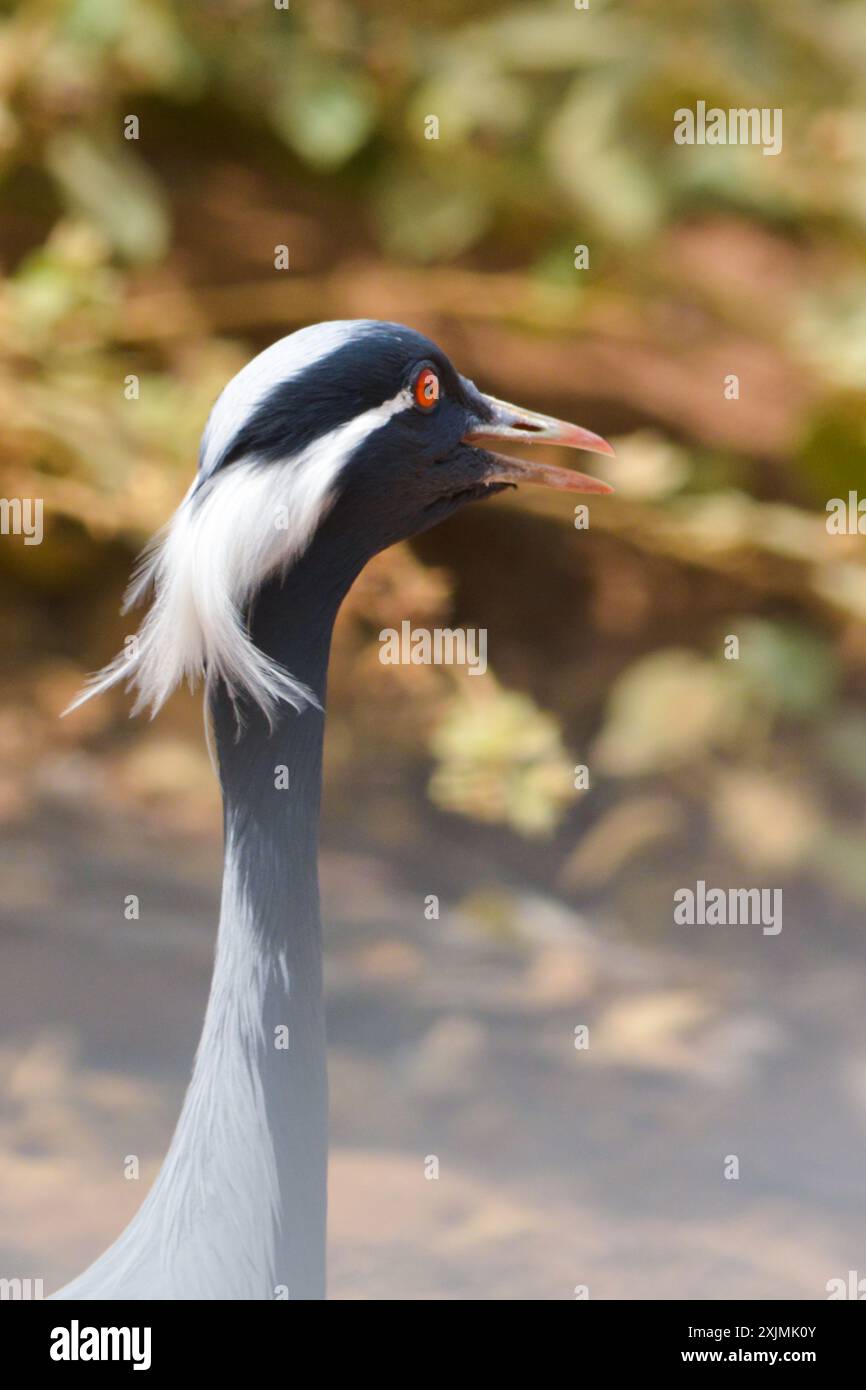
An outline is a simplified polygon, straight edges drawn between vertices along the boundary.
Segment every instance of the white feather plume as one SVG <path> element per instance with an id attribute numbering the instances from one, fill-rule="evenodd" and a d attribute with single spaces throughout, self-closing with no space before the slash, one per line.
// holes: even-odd
<path id="1" fill-rule="evenodd" d="M 300 710 L 307 704 L 319 705 L 314 692 L 253 644 L 244 616 L 256 591 L 268 577 L 292 564 L 303 553 L 333 503 L 340 472 L 359 445 L 394 414 L 412 405 L 406 389 L 390 400 L 337 427 L 296 454 L 277 462 L 263 462 L 252 456 L 235 461 L 191 488 L 166 529 L 151 542 L 138 564 L 125 599 L 124 613 L 152 591 L 152 602 L 135 638 L 110 664 L 92 677 L 68 710 L 121 682 L 136 692 L 133 714 L 148 706 L 153 717 L 180 682 L 223 681 L 233 699 L 246 695 L 271 719 L 277 706 L 284 701 Z"/>

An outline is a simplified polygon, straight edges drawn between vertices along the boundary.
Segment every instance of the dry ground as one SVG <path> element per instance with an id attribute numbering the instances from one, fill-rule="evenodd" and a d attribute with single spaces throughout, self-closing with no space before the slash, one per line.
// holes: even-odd
<path id="1" fill-rule="evenodd" d="M 331 1294 L 340 1299 L 570 1299 L 581 1284 L 596 1298 L 823 1298 L 827 1279 L 866 1268 L 862 1159 L 866 1114 L 866 1032 L 861 1011 L 866 971 L 862 953 L 843 958 L 816 931 L 791 933 L 731 954 L 735 962 L 695 957 L 676 945 L 625 942 L 610 923 L 585 924 L 552 901 L 512 893 L 506 921 L 468 901 L 426 922 L 422 895 L 397 884 L 382 861 L 327 848 L 323 856 L 332 1080 Z M 2 1121 L 0 1125 L 0 1273 L 44 1278 L 47 1293 L 101 1251 L 137 1206 L 166 1146 L 188 1074 L 208 981 L 219 857 L 217 845 L 52 815 L 10 836 L 5 849 L 2 954 Z M 123 921 L 122 898 L 134 890 L 146 907 L 138 924 Z M 123 1158 L 133 1152 L 141 1159 L 141 1182 L 123 1179 Z M 725 1181 L 722 1168 L 728 1154 L 740 1157 L 740 1180 Z M 590 1024 L 590 1050 L 574 1050 L 574 1027 Z M 425 1156 L 439 1157 L 439 1181 L 425 1179 Z"/>

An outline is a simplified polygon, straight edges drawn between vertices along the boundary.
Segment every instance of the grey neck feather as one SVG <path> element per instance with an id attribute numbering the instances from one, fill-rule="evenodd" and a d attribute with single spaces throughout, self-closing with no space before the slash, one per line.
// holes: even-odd
<path id="1" fill-rule="evenodd" d="M 257 979 L 250 1002 L 259 1026 L 245 1039 L 251 1084 L 262 1098 L 266 1125 L 265 1146 L 272 1152 L 274 1191 L 272 1271 L 273 1287 L 293 1298 L 324 1298 L 327 1153 L 327 1071 L 317 859 L 324 723 L 324 710 L 282 708 L 272 730 L 257 709 L 246 709 L 240 733 L 235 710 L 224 688 L 215 693 L 213 716 L 225 810 L 226 898 L 237 894 L 241 911 L 223 916 L 220 932 L 238 933 L 244 938 L 242 955 L 256 962 Z M 311 556 L 285 579 L 268 582 L 256 600 L 251 626 L 255 643 L 313 689 L 323 708 L 331 633 L 336 610 L 356 567 L 347 567 L 340 582 L 323 583 L 323 572 Z M 216 1007 L 231 1012 L 236 952 L 219 949 L 208 1013 Z"/>

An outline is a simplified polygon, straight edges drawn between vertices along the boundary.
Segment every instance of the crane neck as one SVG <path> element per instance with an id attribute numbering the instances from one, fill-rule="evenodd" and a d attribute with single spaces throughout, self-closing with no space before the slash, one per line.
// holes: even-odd
<path id="1" fill-rule="evenodd" d="M 326 1196 L 328 1134 L 326 1044 L 317 860 L 327 666 L 334 618 L 353 574 L 326 585 L 310 562 L 267 584 L 257 598 L 250 625 L 255 643 L 313 690 L 322 708 L 280 709 L 272 728 L 258 711 L 248 711 L 242 728 L 225 690 L 218 690 L 212 707 L 224 807 L 225 858 L 222 908 L 216 962 L 202 1045 L 209 1032 L 234 1036 L 241 1074 L 247 1073 L 250 1092 L 244 1099 L 251 1142 L 264 1151 L 266 1171 L 248 1172 L 247 1182 L 259 1191 L 251 1200 L 268 1204 L 270 1215 L 259 1211 L 249 1224 L 258 1232 L 259 1249 L 249 1255 L 266 1273 L 264 1297 L 323 1298 L 325 1293 Z M 235 1067 L 212 1073 L 215 1107 L 237 1103 L 223 1090 Z"/>

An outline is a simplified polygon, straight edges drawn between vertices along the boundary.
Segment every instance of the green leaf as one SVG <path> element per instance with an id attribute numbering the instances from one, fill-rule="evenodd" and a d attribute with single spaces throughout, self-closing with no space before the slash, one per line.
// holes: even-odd
<path id="1" fill-rule="evenodd" d="M 407 174 L 387 183 L 381 192 L 376 212 L 381 239 L 387 251 L 396 257 L 426 263 L 455 256 L 468 248 L 479 238 L 487 225 L 489 210 L 486 199 L 478 190 L 456 184 L 451 185 L 420 175 Z"/>
<path id="2" fill-rule="evenodd" d="M 159 186 L 134 153 L 77 133 L 65 132 L 51 137 L 46 152 L 46 163 L 74 211 L 93 221 L 114 249 L 123 259 L 133 262 L 157 261 L 165 252 L 168 240 L 168 221 Z"/>
<path id="3" fill-rule="evenodd" d="M 834 699 L 837 680 L 837 669 L 834 653 L 827 639 L 798 624 L 774 622 L 756 617 L 743 621 L 734 621 L 729 630 L 740 638 L 739 667 L 747 690 L 757 702 L 773 713 L 794 718 L 809 718 L 820 714 Z"/>
<path id="4" fill-rule="evenodd" d="M 688 650 L 670 648 L 638 660 L 619 677 L 609 698 L 605 723 L 595 748 L 595 759 L 603 770 L 618 776 L 640 775 L 677 768 L 712 749 L 728 745 L 741 724 L 744 711 L 741 688 L 726 662 L 714 661 Z"/>
<path id="5" fill-rule="evenodd" d="M 288 86 L 278 99 L 273 111 L 273 120 L 278 133 L 295 152 L 310 165 L 323 169 L 335 169 L 347 162 L 364 144 L 375 125 L 376 107 L 373 88 L 363 76 L 345 70 L 319 70 L 305 74 L 295 71 Z"/>

